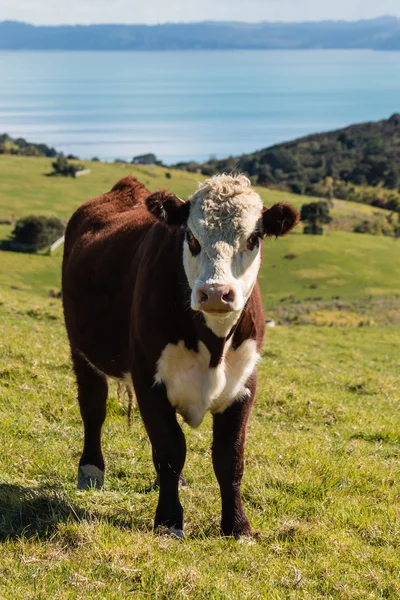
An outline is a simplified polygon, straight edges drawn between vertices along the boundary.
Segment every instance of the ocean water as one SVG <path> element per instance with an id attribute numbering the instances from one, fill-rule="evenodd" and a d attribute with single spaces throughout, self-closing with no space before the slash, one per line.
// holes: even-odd
<path id="1" fill-rule="evenodd" d="M 137 154 L 153 152 L 166 163 L 192 159 L 201 161 L 213 156 L 221 157 L 249 152 L 310 133 L 338 128 L 351 123 L 386 118 L 400 110 L 400 52 L 382 53 L 367 51 L 326 51 L 317 51 L 85 52 L 0 52 L 0 131 L 55 146 L 59 150 L 86 158 L 97 156 L 108 161 L 117 158 L 130 159 Z"/>

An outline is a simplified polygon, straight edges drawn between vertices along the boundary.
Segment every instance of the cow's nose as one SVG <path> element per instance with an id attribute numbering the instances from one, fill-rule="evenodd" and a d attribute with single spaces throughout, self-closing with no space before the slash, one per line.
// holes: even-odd
<path id="1" fill-rule="evenodd" d="M 197 289 L 197 299 L 200 309 L 205 312 L 225 313 L 234 310 L 235 292 L 230 286 L 224 285 L 217 285 L 204 285 Z"/>

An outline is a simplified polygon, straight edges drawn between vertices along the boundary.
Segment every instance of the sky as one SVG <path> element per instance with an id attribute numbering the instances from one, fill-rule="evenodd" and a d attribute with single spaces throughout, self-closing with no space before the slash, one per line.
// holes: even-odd
<path id="1" fill-rule="evenodd" d="M 296 21 L 332 19 L 354 20 L 371 18 L 384 15 L 400 16 L 400 0 L 316 0 L 133 0 L 0 0 L 0 20 L 16 20 L 39 24 L 140 23 L 184 22 L 209 20 L 240 21 Z"/>

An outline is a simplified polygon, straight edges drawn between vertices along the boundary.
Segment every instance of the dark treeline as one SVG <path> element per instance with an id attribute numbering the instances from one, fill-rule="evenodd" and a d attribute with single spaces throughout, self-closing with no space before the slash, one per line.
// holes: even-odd
<path id="1" fill-rule="evenodd" d="M 279 144 L 250 154 L 222 159 L 212 159 L 203 164 L 191 163 L 181 163 L 175 166 L 191 171 L 199 171 L 208 176 L 221 172 L 241 171 L 247 174 L 254 184 L 267 186 L 313 196 L 344 199 L 361 202 L 400 212 L 400 114 L 395 114 L 387 120 L 353 125 L 336 131 L 312 135 L 290 142 Z"/>
<path id="2" fill-rule="evenodd" d="M 8 154 L 26 156 L 45 156 L 51 158 L 62 156 L 55 149 L 42 143 L 34 143 L 26 141 L 24 138 L 11 138 L 8 134 L 4 133 L 0 135 L 0 154 Z"/>

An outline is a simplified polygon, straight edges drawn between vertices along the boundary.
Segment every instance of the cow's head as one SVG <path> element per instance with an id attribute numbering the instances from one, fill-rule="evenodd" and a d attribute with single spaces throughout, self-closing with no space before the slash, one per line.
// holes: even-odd
<path id="1" fill-rule="evenodd" d="M 191 289 L 191 306 L 193 310 L 202 312 L 209 327 L 219 336 L 226 336 L 239 317 L 254 287 L 261 264 L 261 245 L 264 236 L 280 237 L 285 235 L 298 223 L 298 213 L 289 204 L 279 203 L 268 209 L 264 208 L 260 196 L 252 189 L 250 181 L 243 175 L 236 176 L 218 175 L 202 183 L 188 202 L 183 202 L 173 195 L 160 192 L 150 195 L 146 203 L 153 214 L 171 226 L 185 226 L 186 231 L 183 252 L 183 262 L 186 275 Z"/>

